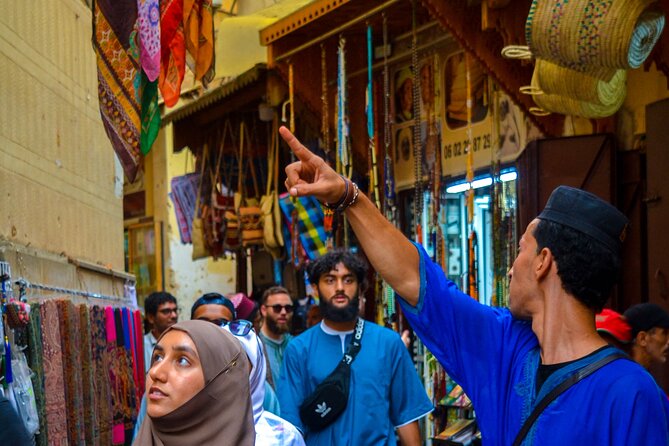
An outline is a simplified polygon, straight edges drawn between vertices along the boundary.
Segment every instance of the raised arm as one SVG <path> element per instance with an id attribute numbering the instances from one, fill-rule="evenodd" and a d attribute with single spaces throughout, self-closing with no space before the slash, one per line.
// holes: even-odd
<path id="1" fill-rule="evenodd" d="M 366 196 L 361 193 L 356 202 L 345 210 L 349 222 L 370 262 L 377 272 L 411 305 L 416 306 L 420 289 L 419 256 L 415 247 L 396 227 L 389 222 Z M 346 182 L 323 159 L 313 154 L 285 127 L 280 127 L 279 132 L 299 160 L 286 167 L 286 186 L 291 196 L 313 196 L 323 203 L 336 203 L 346 192 Z"/>

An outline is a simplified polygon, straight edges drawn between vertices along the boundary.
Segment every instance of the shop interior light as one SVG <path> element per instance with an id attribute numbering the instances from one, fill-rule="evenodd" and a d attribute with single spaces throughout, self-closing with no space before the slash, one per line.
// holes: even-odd
<path id="1" fill-rule="evenodd" d="M 500 181 L 502 182 L 513 181 L 517 179 L 517 172 L 515 171 L 509 171 L 511 172 L 502 173 L 500 176 Z"/>
<path id="2" fill-rule="evenodd" d="M 446 193 L 452 194 L 464 192 L 470 189 L 470 188 L 475 189 L 492 185 L 492 178 L 489 176 L 484 176 L 476 179 L 470 183 L 466 182 L 457 183 L 450 186 L 446 188 Z M 517 179 L 517 172 L 514 170 L 501 173 L 499 179 L 502 182 L 512 181 Z"/>

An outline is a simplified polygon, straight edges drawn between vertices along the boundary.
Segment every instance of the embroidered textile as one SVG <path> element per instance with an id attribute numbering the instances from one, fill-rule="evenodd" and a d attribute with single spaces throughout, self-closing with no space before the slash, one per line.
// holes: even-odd
<path id="1" fill-rule="evenodd" d="M 35 444 L 38 446 L 47 446 L 48 442 L 48 434 L 47 421 L 45 409 L 44 374 L 41 322 L 41 304 L 35 301 L 31 306 L 30 320 L 28 330 L 28 363 L 30 368 L 33 373 L 32 378 L 32 383 L 40 422 L 39 431 L 35 436 Z"/>
<path id="2" fill-rule="evenodd" d="M 97 407 L 94 396 L 92 343 L 91 330 L 90 314 L 88 306 L 80 304 L 77 306 L 79 321 L 81 346 L 80 350 L 81 368 L 81 378 L 83 394 L 84 419 L 83 417 L 84 427 L 83 433 L 86 445 L 91 445 L 95 444 L 97 420 Z"/>
<path id="3" fill-rule="evenodd" d="M 160 13 L 159 0 L 138 0 L 138 17 L 139 31 L 140 53 L 141 66 L 149 81 L 153 82 L 158 78 L 160 70 Z"/>
<path id="4" fill-rule="evenodd" d="M 58 320 L 58 307 L 55 301 L 47 301 L 40 307 L 41 315 L 41 323 L 46 406 L 45 407 L 47 422 L 49 444 L 55 446 L 67 446 L 68 438 L 63 371 L 63 362 L 61 344 L 60 326 Z"/>
<path id="5" fill-rule="evenodd" d="M 191 233 L 192 231 L 192 223 L 194 216 L 200 177 L 200 173 L 192 173 L 172 178 L 171 183 L 172 192 L 170 193 L 170 197 L 173 201 L 176 217 L 179 227 L 179 231 L 182 243 L 192 243 Z"/>
<path id="6" fill-rule="evenodd" d="M 77 315 L 75 318 L 75 308 L 71 300 L 57 300 L 60 327 L 63 361 L 63 367 L 68 433 L 68 437 L 71 444 L 80 444 L 84 437 L 83 414 L 82 402 L 83 398 L 83 392 L 81 378 L 81 363 L 80 354 L 81 344 L 79 338 L 79 320 Z"/>
<path id="7" fill-rule="evenodd" d="M 138 90 L 140 86 L 139 52 L 136 44 L 137 0 L 96 0 L 93 15 L 93 44 L 96 54 L 98 73 L 98 92 L 101 116 L 105 130 L 129 180 L 134 182 L 140 161 L 140 108 Z"/>
<path id="8" fill-rule="evenodd" d="M 110 445 L 112 442 L 111 432 L 112 426 L 112 402 L 111 397 L 110 370 L 111 362 L 107 344 L 106 319 L 105 310 L 99 306 L 95 306 L 90 309 L 91 329 L 91 346 L 94 381 L 94 394 L 96 398 L 96 408 L 98 417 L 97 422 L 97 427 L 98 431 L 96 444 L 103 445 Z"/>

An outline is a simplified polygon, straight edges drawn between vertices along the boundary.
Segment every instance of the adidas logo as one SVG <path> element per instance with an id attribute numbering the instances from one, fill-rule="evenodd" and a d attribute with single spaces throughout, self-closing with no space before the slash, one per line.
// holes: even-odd
<path id="1" fill-rule="evenodd" d="M 315 411 L 316 413 L 321 415 L 320 416 L 321 418 L 325 417 L 331 410 L 331 408 L 327 406 L 326 402 L 321 402 L 323 403 L 317 404 Z"/>

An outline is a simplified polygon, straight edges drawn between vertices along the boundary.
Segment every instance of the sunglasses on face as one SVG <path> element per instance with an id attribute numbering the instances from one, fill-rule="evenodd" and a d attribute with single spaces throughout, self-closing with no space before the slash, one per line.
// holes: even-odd
<path id="1" fill-rule="evenodd" d="M 265 307 L 272 308 L 273 312 L 277 314 L 281 313 L 282 309 L 285 309 L 286 313 L 292 313 L 295 307 L 291 304 L 285 305 L 275 304 L 273 305 L 264 305 Z"/>
<path id="2" fill-rule="evenodd" d="M 229 330 L 233 335 L 242 337 L 247 335 L 253 327 L 252 323 L 246 320 L 237 320 L 229 321 L 223 318 L 217 319 L 212 319 L 200 318 L 200 320 L 204 320 L 212 323 L 220 327 L 228 326 Z"/>

